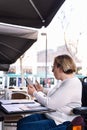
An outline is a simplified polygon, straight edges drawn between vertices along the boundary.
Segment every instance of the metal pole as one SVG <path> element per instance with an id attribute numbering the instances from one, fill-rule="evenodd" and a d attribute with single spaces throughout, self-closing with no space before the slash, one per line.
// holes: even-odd
<path id="1" fill-rule="evenodd" d="M 45 74 L 46 82 L 46 88 L 47 86 L 47 33 L 46 35 L 46 58 L 45 56 L 46 62 L 46 70 L 45 72 L 46 76 Z"/>
<path id="2" fill-rule="evenodd" d="M 25 87 L 23 86 L 24 84 L 24 80 L 23 67 L 23 62 L 22 64 L 23 60 L 24 55 L 23 54 L 20 58 L 20 67 L 21 79 L 21 87 Z"/>
<path id="3" fill-rule="evenodd" d="M 46 84 L 46 88 L 47 86 L 47 33 L 41 33 L 42 36 L 45 36 L 46 42 L 45 55 L 45 74 Z"/>

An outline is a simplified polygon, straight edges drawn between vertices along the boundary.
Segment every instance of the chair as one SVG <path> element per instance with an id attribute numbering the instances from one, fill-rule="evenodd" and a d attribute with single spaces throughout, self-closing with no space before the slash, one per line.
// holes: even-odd
<path id="1" fill-rule="evenodd" d="M 77 115 L 82 115 L 80 116 L 83 120 L 85 122 L 81 124 L 80 122 L 80 127 L 76 128 L 78 129 L 74 128 L 74 127 L 74 125 L 72 127 L 73 129 L 72 130 L 87 130 L 87 77 L 84 77 L 82 80 L 82 107 L 78 107 L 73 109 L 73 113 Z M 79 125 L 75 125 L 76 126 L 77 126 Z M 83 124 L 84 124 L 84 125 L 83 126 Z"/>
<path id="2" fill-rule="evenodd" d="M 24 117 L 25 116 L 21 114 L 19 115 L 12 115 L 4 117 L 4 126 L 8 127 L 6 126 L 15 127 L 16 127 L 16 124 L 18 120 Z M 27 93 L 18 91 L 16 92 L 12 92 L 11 95 L 11 99 L 15 100 L 16 99 L 30 99 L 30 97 Z"/>
<path id="3" fill-rule="evenodd" d="M 67 130 L 86 130 L 84 129 L 85 125 L 84 118 L 82 116 L 78 116 L 72 120 L 72 122 L 68 125 Z"/>
<path id="4" fill-rule="evenodd" d="M 1 89 L 0 92 L 0 99 L 4 99 L 5 97 L 5 90 Z"/>
<path id="5" fill-rule="evenodd" d="M 87 130 L 87 77 L 84 77 L 82 80 L 82 107 L 78 107 L 73 109 L 73 113 L 77 115 L 79 115 L 71 121 L 67 127 L 67 128 L 63 129 L 65 130 Z M 59 130 L 63 130 L 62 128 Z M 58 130 L 60 129 L 56 129 Z"/>
<path id="6" fill-rule="evenodd" d="M 0 115 L 0 130 L 3 130 L 3 124 L 2 126 L 4 119 L 4 117 Z"/>
<path id="7" fill-rule="evenodd" d="M 84 77 L 82 81 L 82 87 L 83 85 L 82 92 L 82 105 L 83 107 L 87 106 L 87 77 Z"/>
<path id="8" fill-rule="evenodd" d="M 11 97 L 11 99 L 30 99 L 31 97 L 25 92 L 12 92 Z"/>

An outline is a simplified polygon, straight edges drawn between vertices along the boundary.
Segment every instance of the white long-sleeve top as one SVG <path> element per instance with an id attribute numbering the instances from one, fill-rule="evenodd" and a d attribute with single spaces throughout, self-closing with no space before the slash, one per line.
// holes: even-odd
<path id="1" fill-rule="evenodd" d="M 72 77 L 74 78 L 69 78 L 63 81 L 61 81 L 61 83 L 57 85 L 46 94 L 48 95 L 46 95 L 42 92 L 38 91 L 40 92 L 34 92 L 34 95 L 39 102 L 43 105 L 49 108 L 56 110 L 55 112 L 46 113 L 46 116 L 49 118 L 54 120 L 56 124 L 59 124 L 64 122 L 65 121 L 70 121 L 75 117 L 77 116 L 72 113 L 72 109 L 76 107 L 80 107 L 81 105 L 81 100 L 82 90 L 82 86 L 81 81 L 76 77 Z"/>

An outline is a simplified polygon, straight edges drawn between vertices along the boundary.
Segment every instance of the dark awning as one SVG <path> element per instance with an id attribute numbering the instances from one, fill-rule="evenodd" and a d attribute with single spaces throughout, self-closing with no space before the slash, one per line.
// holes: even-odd
<path id="1" fill-rule="evenodd" d="M 48 25 L 51 21 L 53 17 L 54 17 L 56 13 L 64 2 L 66 0 L 0 0 L 0 22 L 4 22 L 5 23 L 18 25 L 30 27 L 37 28 L 41 28 L 43 26 L 48 26 Z"/>
<path id="2" fill-rule="evenodd" d="M 11 64 L 15 62 L 20 56 L 24 54 L 25 51 L 29 49 L 34 42 L 36 42 L 38 34 L 38 31 L 37 31 L 33 29 L 23 27 L 10 25 L 6 24 L 0 23 L 0 63 L 3 64 Z"/>
<path id="3" fill-rule="evenodd" d="M 6 67 L 13 63 L 29 48 L 30 48 L 33 43 L 37 40 L 37 36 L 38 32 L 35 30 L 23 27 L 19 27 L 22 26 L 37 28 L 41 28 L 43 25 L 44 27 L 48 26 L 51 21 L 65 0 L 27 0 L 0 0 L 0 64 Z M 2 24 L 5 23 L 7 24 Z M 13 27 L 12 25 L 13 23 Z M 16 25 L 18 26 L 15 26 Z"/>
<path id="4" fill-rule="evenodd" d="M 0 64 L 0 71 L 8 71 L 10 66 L 9 64 Z"/>

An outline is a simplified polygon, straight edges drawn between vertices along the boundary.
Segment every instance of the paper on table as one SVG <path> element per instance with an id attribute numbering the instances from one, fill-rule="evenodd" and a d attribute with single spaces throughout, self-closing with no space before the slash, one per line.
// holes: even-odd
<path id="1" fill-rule="evenodd" d="M 12 104 L 6 105 L 2 104 L 2 107 L 8 112 L 16 112 L 14 111 L 18 112 L 16 111 L 22 111 L 20 108 L 24 105 L 22 104 Z"/>
<path id="2" fill-rule="evenodd" d="M 38 105 L 36 105 L 36 107 L 35 106 L 33 107 L 33 105 L 31 104 L 30 105 L 27 104 L 9 104 L 7 105 L 7 104 L 2 104 L 2 107 L 5 109 L 5 111 L 7 111 L 9 114 L 10 112 L 19 112 L 20 111 L 20 112 L 27 111 L 27 110 L 31 112 L 39 111 L 38 112 L 41 111 L 41 110 L 44 111 L 44 110 L 48 110 L 49 109 L 38 104 Z M 30 105 L 31 105 L 31 106 Z M 32 106 L 32 107 L 31 106 Z"/>
<path id="3" fill-rule="evenodd" d="M 30 106 L 30 105 L 28 105 L 26 104 L 26 105 L 20 107 L 21 110 L 29 110 L 29 111 L 34 111 L 35 112 L 35 111 L 38 111 L 39 112 L 39 111 L 44 111 L 45 110 L 45 111 L 49 109 L 48 108 L 40 105 L 37 105 L 33 107 L 33 105 Z M 31 107 L 32 106 L 32 107 Z"/>
<path id="4" fill-rule="evenodd" d="M 25 104 L 24 105 L 20 107 L 20 109 L 25 110 L 30 110 L 34 109 L 34 111 L 37 107 L 41 107 L 41 104 L 36 102 L 33 103 Z"/>
<path id="5" fill-rule="evenodd" d="M 16 100 L 0 100 L 1 104 L 19 104 L 30 103 L 31 104 L 36 102 L 33 100 L 19 99 L 21 100 L 18 99 Z"/>
<path id="6" fill-rule="evenodd" d="M 37 102 L 35 102 L 31 104 L 26 104 L 26 106 L 30 108 L 34 107 L 38 107 L 42 105 L 41 104 Z"/>

